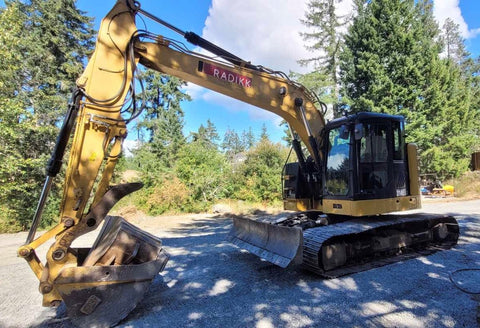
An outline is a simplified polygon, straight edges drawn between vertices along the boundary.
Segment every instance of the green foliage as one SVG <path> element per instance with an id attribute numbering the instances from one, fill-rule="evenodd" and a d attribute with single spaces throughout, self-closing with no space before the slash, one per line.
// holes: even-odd
<path id="1" fill-rule="evenodd" d="M 219 147 L 216 145 L 220 138 L 217 132 L 217 130 L 214 124 L 208 119 L 207 121 L 207 125 L 206 127 L 201 124 L 198 130 L 198 132 L 191 133 L 193 140 L 193 141 L 198 142 L 204 143 L 207 147 L 215 148 Z"/>
<path id="2" fill-rule="evenodd" d="M 68 96 L 74 85 L 75 80 L 82 70 L 82 63 L 93 44 L 90 18 L 84 16 L 75 6 L 74 1 L 35 0 L 29 1 L 10 0 L 5 2 L 5 8 L 0 8 L 0 55 L 2 59 L 0 63 L 0 153 L 2 157 L 0 164 L 0 230 L 5 231 L 14 231 L 27 228 L 34 213 L 44 178 L 44 169 L 49 155 L 52 150 L 58 129 L 56 124 L 62 120 L 66 107 Z M 47 226 L 55 220 L 58 212 L 60 185 L 56 185 L 52 188 L 51 197 L 44 211 L 42 225 Z M 62 181 L 61 177 L 56 181 Z"/>
<path id="3" fill-rule="evenodd" d="M 238 134 L 235 130 L 228 129 L 225 133 L 221 147 L 223 151 L 230 160 L 233 160 L 234 156 L 245 151 L 246 149 L 245 145 Z"/>
<path id="4" fill-rule="evenodd" d="M 143 144 L 137 149 L 132 152 L 133 156 L 132 158 L 126 159 L 127 162 L 125 166 L 126 168 L 138 171 L 141 175 L 141 179 L 144 184 L 146 188 L 153 187 L 158 184 L 161 177 L 168 172 L 169 169 L 160 161 L 157 154 L 151 150 L 151 144 L 146 143 Z"/>
<path id="5" fill-rule="evenodd" d="M 226 182 L 224 177 L 225 173 L 229 171 L 229 166 L 224 156 L 217 150 L 202 142 L 195 141 L 185 145 L 181 150 L 176 168 L 176 173 L 178 177 L 190 190 L 192 202 L 200 202 L 200 208 L 204 208 L 213 201 L 222 197 L 225 193 Z"/>
<path id="6" fill-rule="evenodd" d="M 146 87 L 144 96 L 147 100 L 147 105 L 146 114 L 142 121 L 138 124 L 139 129 L 146 129 L 149 135 L 148 140 L 151 153 L 155 153 L 162 166 L 173 167 L 176 158 L 179 151 L 185 142 L 185 138 L 182 131 L 184 125 L 183 118 L 184 114 L 181 108 L 180 103 L 185 100 L 190 100 L 190 97 L 181 90 L 181 86 L 185 85 L 185 82 L 177 78 L 161 74 L 151 70 L 147 70 L 142 74 Z"/>
<path id="7" fill-rule="evenodd" d="M 137 197 L 137 205 L 151 215 L 158 215 L 166 213 L 188 212 L 192 210 L 190 198 L 190 192 L 186 185 L 174 175 L 170 174 L 164 174 L 156 185 L 145 188 Z"/>
<path id="8" fill-rule="evenodd" d="M 247 152 L 244 148 L 232 158 L 228 152 L 221 152 L 212 141 L 216 139 L 216 129 L 213 123 L 207 121 L 207 128 L 201 125 L 198 131 L 192 134 L 192 140 L 184 144 L 177 154 L 175 161 L 171 163 L 172 167 L 165 166 L 158 159 L 158 155 L 151 150 L 151 143 L 146 143 L 133 152 L 133 158 L 127 158 L 123 167 L 140 172 L 145 188 L 135 194 L 133 201 L 137 206 L 152 215 L 180 212 L 196 212 L 208 210 L 212 204 L 220 200 L 235 198 L 252 202 L 277 202 L 281 196 L 281 185 L 280 176 L 288 152 L 286 147 L 271 142 L 268 138 L 266 130 L 262 139 L 258 143 L 253 144 L 253 136 L 238 138 L 245 145 L 249 144 L 244 140 L 250 140 L 253 145 Z M 237 135 L 234 131 L 230 130 L 229 135 Z"/>
<path id="9" fill-rule="evenodd" d="M 447 59 L 451 60 L 456 63 L 460 63 L 464 61 L 469 54 L 466 50 L 463 37 L 460 34 L 459 25 L 455 23 L 451 18 L 447 18 L 443 26 L 443 32 L 442 39 L 446 54 Z"/>
<path id="10" fill-rule="evenodd" d="M 278 143 L 273 143 L 267 138 L 263 138 L 259 143 L 246 153 L 246 159 L 238 168 L 238 172 L 235 176 L 238 180 L 239 185 L 235 195 L 239 199 L 256 202 L 261 201 L 271 201 L 281 199 L 281 182 L 280 178 L 282 169 L 287 157 L 288 152 L 287 148 Z"/>
<path id="11" fill-rule="evenodd" d="M 339 91 L 338 89 L 339 83 L 338 71 L 339 67 L 339 58 L 343 43 L 343 28 L 348 22 L 348 17 L 341 17 L 335 13 L 335 5 L 340 1 L 334 0 L 309 0 L 305 18 L 302 22 L 309 30 L 300 34 L 307 43 L 306 48 L 312 51 L 312 57 L 300 60 L 300 64 L 305 65 L 313 63 L 313 71 L 306 74 L 302 77 L 301 82 L 321 96 L 322 100 L 334 104 L 334 112 L 336 112 L 336 105 L 338 101 Z"/>
<path id="12" fill-rule="evenodd" d="M 473 122 L 478 121 L 478 107 L 472 107 L 471 86 L 472 76 L 466 77 L 459 65 L 451 59 L 441 57 L 440 31 L 433 17 L 431 3 L 426 0 L 415 2 L 411 0 L 375 0 L 356 4 L 361 7 L 345 39 L 345 46 L 340 63 L 344 107 L 353 112 L 364 111 L 373 111 L 406 116 L 408 141 L 417 143 L 420 150 L 420 164 L 422 172 L 437 172 L 442 178 L 458 175 L 466 170 L 470 154 L 478 141 L 478 129 Z M 449 25 L 448 43 L 457 45 L 464 41 L 457 39 L 454 43 L 455 26 Z"/>
<path id="13" fill-rule="evenodd" d="M 245 130 L 242 132 L 241 139 L 246 150 L 248 150 L 252 148 L 255 144 L 256 143 L 256 139 L 251 127 L 249 127 L 248 131 L 245 131 Z"/>

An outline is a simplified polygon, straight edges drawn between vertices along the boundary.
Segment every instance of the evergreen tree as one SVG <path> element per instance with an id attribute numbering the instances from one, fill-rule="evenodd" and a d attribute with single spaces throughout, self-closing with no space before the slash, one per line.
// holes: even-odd
<path id="1" fill-rule="evenodd" d="M 339 58 L 343 42 L 343 36 L 342 29 L 349 21 L 348 17 L 340 17 L 335 10 L 336 5 L 343 0 L 310 0 L 308 3 L 308 8 L 302 23 L 312 31 L 301 33 L 304 40 L 310 43 L 305 47 L 313 52 L 311 57 L 298 61 L 303 65 L 313 64 L 313 71 L 303 76 L 299 81 L 321 96 L 323 101 L 334 104 L 334 112 L 336 112 L 336 105 L 338 101 L 339 91 L 339 79 L 338 75 L 339 63 Z"/>
<path id="2" fill-rule="evenodd" d="M 461 63 L 466 60 L 469 54 L 465 47 L 464 40 L 461 36 L 459 29 L 459 25 L 454 22 L 451 18 L 447 18 L 443 26 L 443 37 L 442 37 L 447 58 L 448 59 L 453 61 L 456 63 Z"/>
<path id="3" fill-rule="evenodd" d="M 161 74 L 152 70 L 146 70 L 142 75 L 146 86 L 145 91 L 145 96 L 147 100 L 147 107 L 145 117 L 138 125 L 140 129 L 145 128 L 149 134 L 148 147 L 157 157 L 162 165 L 168 167 L 172 167 L 177 157 L 178 152 L 185 142 L 185 138 L 182 130 L 184 125 L 183 118 L 184 114 L 180 105 L 182 101 L 192 99 L 180 89 L 186 83 L 177 78 Z"/>
<path id="4" fill-rule="evenodd" d="M 33 215 L 44 177 L 44 170 L 48 157 L 52 150 L 58 129 L 57 123 L 62 120 L 67 107 L 67 101 L 93 43 L 93 33 L 91 19 L 75 7 L 75 1 L 34 0 L 28 1 L 10 0 L 5 2 L 5 8 L 0 8 L 0 55 L 2 59 L 0 63 L 0 152 L 2 159 L 0 166 L 0 230 L 12 225 L 22 229 L 27 228 Z M 53 203 L 59 199 L 58 193 L 60 188 L 53 187 L 51 200 L 44 213 L 44 223 L 48 224 L 55 218 L 58 207 Z"/>
<path id="5" fill-rule="evenodd" d="M 234 156 L 245 151 L 245 146 L 236 131 L 229 128 L 226 130 L 221 147 L 223 151 L 229 160 L 233 160 Z"/>
<path id="6" fill-rule="evenodd" d="M 269 136 L 267 131 L 268 131 L 266 126 L 264 122 L 262 125 L 260 137 L 260 141 L 264 141 L 269 140 Z"/>
<path id="7" fill-rule="evenodd" d="M 208 118 L 207 122 L 207 126 L 206 127 L 201 124 L 197 132 L 195 132 L 191 133 L 194 142 L 200 142 L 204 143 L 209 147 L 211 147 L 217 149 L 217 143 L 219 139 L 219 136 L 216 128 L 214 124 Z"/>
<path id="8" fill-rule="evenodd" d="M 360 8 L 345 40 L 345 50 L 342 56 L 341 73 L 345 106 L 354 112 L 361 111 L 373 111 L 403 115 L 407 121 L 407 134 L 410 141 L 416 142 L 420 150 L 420 165 L 423 172 L 438 172 L 442 177 L 456 175 L 466 169 L 465 165 L 468 151 L 473 145 L 471 124 L 464 119 L 472 119 L 467 88 L 460 78 L 459 71 L 451 62 L 440 58 L 441 48 L 439 28 L 433 17 L 431 3 L 427 0 L 416 1 L 408 0 L 372 0 Z"/>
<path id="9" fill-rule="evenodd" d="M 252 148 L 255 144 L 256 140 L 255 141 L 255 136 L 251 127 L 249 127 L 248 131 L 245 131 L 245 129 L 242 133 L 242 138 L 241 136 L 242 143 L 244 146 L 246 150 L 248 150 Z"/>

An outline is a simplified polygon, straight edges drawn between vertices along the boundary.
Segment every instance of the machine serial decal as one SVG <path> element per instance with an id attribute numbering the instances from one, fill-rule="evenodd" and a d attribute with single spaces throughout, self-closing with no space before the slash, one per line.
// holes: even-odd
<path id="1" fill-rule="evenodd" d="M 251 78 L 230 71 L 215 65 L 210 64 L 199 61 L 198 70 L 202 72 L 202 71 L 206 74 L 214 77 L 221 80 L 236 84 L 245 88 L 249 88 L 252 87 L 252 82 Z"/>

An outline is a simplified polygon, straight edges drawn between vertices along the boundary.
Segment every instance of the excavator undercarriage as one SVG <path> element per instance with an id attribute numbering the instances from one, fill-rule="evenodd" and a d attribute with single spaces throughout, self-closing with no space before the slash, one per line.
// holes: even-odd
<path id="1" fill-rule="evenodd" d="M 140 115 L 149 101 L 138 101 L 136 88 L 144 85 L 136 80 L 137 64 L 199 85 L 278 115 L 288 123 L 292 136 L 292 147 L 299 161 L 287 163 L 283 173 L 284 209 L 300 212 L 285 219 L 265 222 L 236 218 L 230 236 L 232 242 L 281 267 L 300 262 L 307 269 L 326 277 L 336 277 L 454 245 L 460 233 L 455 218 L 424 215 L 401 216 L 384 214 L 421 208 L 421 197 L 419 191 L 416 145 L 405 143 L 404 117 L 374 113 L 358 113 L 325 123 L 326 107 L 314 93 L 291 79 L 284 73 L 245 61 L 191 32 L 185 32 L 141 9 L 139 2 L 132 0 L 119 0 L 101 23 L 95 50 L 79 80 L 47 168 L 47 176 L 26 242 L 18 251 L 18 255 L 25 259 L 38 279 L 44 306 L 58 306 L 63 300 L 72 322 L 80 327 L 108 327 L 119 322 L 136 306 L 153 280 L 166 265 L 168 256 L 159 239 L 120 218 L 106 215 L 121 198 L 141 188 L 141 182 L 111 186 L 114 169 L 121 155 L 122 145 L 127 136 L 127 124 Z M 41 236 L 35 237 L 53 180 L 60 171 L 66 147 L 71 143 L 58 224 Z M 180 42 L 136 28 L 135 18 L 139 13 L 181 34 L 187 41 L 212 53 L 213 57 L 191 51 Z M 77 237 L 101 227 L 97 240 L 91 248 L 76 248 L 71 245 Z M 47 253 L 45 264 L 36 256 L 36 248 L 52 239 L 53 243 Z"/>
<path id="2" fill-rule="evenodd" d="M 459 228 L 454 216 L 434 216 L 426 214 L 404 215 L 390 215 L 356 218 L 327 215 L 314 211 L 295 214 L 273 222 L 265 221 L 257 221 L 240 217 L 234 218 L 232 230 L 229 235 L 229 240 L 236 245 L 247 250 L 263 259 L 282 267 L 286 267 L 291 264 L 300 264 L 308 270 L 327 278 L 333 278 L 365 270 L 449 248 L 456 244 L 459 236 Z"/>

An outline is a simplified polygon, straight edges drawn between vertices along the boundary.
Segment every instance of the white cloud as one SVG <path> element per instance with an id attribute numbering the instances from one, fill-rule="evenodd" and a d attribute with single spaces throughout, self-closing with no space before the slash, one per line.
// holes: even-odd
<path id="1" fill-rule="evenodd" d="M 336 7 L 335 11 L 337 15 L 338 16 L 345 19 L 346 19 L 350 18 L 353 13 L 353 0 L 337 0 L 335 1 Z M 339 30 L 343 33 L 346 33 L 347 31 L 348 26 L 344 26 Z"/>
<path id="2" fill-rule="evenodd" d="M 203 37 L 233 53 L 245 60 L 277 70 L 287 71 L 292 70 L 300 70 L 297 60 L 308 57 L 308 52 L 304 47 L 303 41 L 299 33 L 303 26 L 300 20 L 304 15 L 306 8 L 306 2 L 301 2 L 297 0 L 285 0 L 269 1 L 247 0 L 238 1 L 224 0 L 213 0 L 203 31 Z"/>
<path id="3" fill-rule="evenodd" d="M 459 0 L 433 0 L 434 4 L 433 11 L 435 16 L 439 23 L 441 28 L 447 18 L 451 18 L 455 23 L 459 25 L 459 29 L 461 34 L 463 38 L 467 39 L 474 38 L 480 33 L 480 28 L 473 29 L 469 29 L 469 28 L 462 15 L 461 10 L 459 6 Z"/>
<path id="4" fill-rule="evenodd" d="M 140 141 L 136 140 L 125 139 L 122 146 L 124 153 L 125 157 L 131 157 L 132 155 L 132 150 L 134 150 L 139 147 L 139 142 Z"/>
<path id="5" fill-rule="evenodd" d="M 261 65 L 277 71 L 282 71 L 288 74 L 290 71 L 307 72 L 306 68 L 299 65 L 298 60 L 311 57 L 300 34 L 306 27 L 300 22 L 304 17 L 307 7 L 307 1 L 291 0 L 264 1 L 252 0 L 233 1 L 228 0 L 213 0 L 202 33 L 202 37 L 243 59 L 257 65 Z M 187 92 L 195 99 L 200 99 L 217 104 L 232 112 L 241 111 L 247 112 L 251 120 L 268 121 L 273 121 L 276 126 L 282 119 L 277 115 L 208 90 L 190 84 L 187 88 Z M 339 13 L 348 14 L 352 0 L 340 0 L 339 5 Z M 202 53 L 206 52 L 196 49 Z"/>

